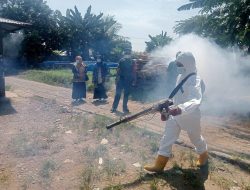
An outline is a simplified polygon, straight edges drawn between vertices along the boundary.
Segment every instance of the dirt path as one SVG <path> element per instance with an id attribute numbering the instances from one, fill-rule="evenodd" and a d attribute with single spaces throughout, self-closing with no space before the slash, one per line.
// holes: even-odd
<path id="1" fill-rule="evenodd" d="M 103 127 L 111 121 L 101 115 L 116 119 L 120 117 L 109 112 L 113 99 L 109 98 L 109 104 L 97 105 L 91 103 L 92 95 L 88 94 L 87 103 L 75 106 L 71 106 L 71 89 L 62 88 L 8 76 L 6 82 L 10 89 L 7 94 L 11 101 L 0 111 L 0 189 L 68 189 L 100 189 L 122 189 L 120 184 L 127 189 L 176 189 L 185 190 L 185 179 L 189 186 L 191 181 L 196 178 L 197 170 L 191 166 L 195 157 L 194 152 L 179 146 L 175 146 L 175 157 L 169 167 L 176 165 L 176 160 L 182 168 L 169 169 L 167 175 L 155 176 L 142 175 L 142 170 L 136 168 L 133 164 L 141 165 L 153 159 L 157 149 L 160 135 L 163 130 L 164 122 L 160 121 L 158 114 L 154 117 L 147 116 L 134 123 L 135 125 L 157 133 L 155 137 L 137 128 L 127 126 L 130 130 L 118 126 L 113 132 L 108 131 Z M 247 187 L 249 167 L 240 162 L 242 158 L 249 162 L 249 123 L 244 124 L 237 120 L 233 122 L 227 118 L 207 116 L 202 119 L 203 133 L 208 143 L 211 155 L 223 157 L 227 162 L 213 162 L 210 177 L 205 184 L 206 189 L 210 190 L 225 189 Z M 147 106 L 130 100 L 129 107 L 132 113 L 139 111 Z M 184 145 L 190 146 L 186 133 L 182 133 L 180 139 Z M 109 140 L 108 144 L 100 145 L 103 137 Z M 108 165 L 100 165 L 100 156 Z M 110 188 L 113 184 L 118 187 Z M 230 161 L 234 165 L 229 165 Z"/>
<path id="2" fill-rule="evenodd" d="M 202 119 L 202 130 L 204 136 L 208 143 L 210 150 L 222 151 L 223 152 L 237 154 L 244 154 L 249 152 L 250 143 L 249 140 L 250 127 L 243 126 L 242 127 L 240 123 L 234 122 L 228 118 L 221 118 L 213 116 L 204 116 Z M 92 94 L 87 94 L 87 102 L 84 104 L 76 106 L 71 106 L 71 89 L 53 86 L 41 83 L 26 80 L 14 77 L 6 77 L 6 83 L 12 87 L 14 92 L 17 96 L 24 97 L 28 97 L 37 96 L 53 100 L 66 107 L 66 109 L 75 110 L 75 109 L 84 111 L 85 112 L 94 113 L 107 116 L 113 118 L 117 119 L 120 117 L 109 112 L 112 106 L 113 98 L 111 97 L 108 98 L 108 104 L 100 105 L 96 105 L 91 103 L 92 99 Z M 164 127 L 164 122 L 161 121 L 159 115 L 157 114 L 153 117 L 150 115 L 142 118 L 134 122 L 138 126 L 157 133 L 162 134 Z M 139 111 L 148 106 L 134 101 L 129 101 L 128 106 L 132 113 Z M 180 142 L 184 142 L 186 144 L 191 146 L 188 139 L 187 134 L 182 132 L 180 138 Z M 122 110 L 120 106 L 117 110 Z"/>

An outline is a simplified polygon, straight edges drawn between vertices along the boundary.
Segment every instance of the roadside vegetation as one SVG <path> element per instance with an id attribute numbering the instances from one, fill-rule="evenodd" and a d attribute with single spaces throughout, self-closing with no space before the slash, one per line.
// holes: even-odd
<path id="1" fill-rule="evenodd" d="M 29 70 L 24 72 L 19 76 L 22 77 L 22 78 L 34 81 L 41 82 L 52 85 L 56 86 L 60 86 L 69 88 L 71 87 L 72 79 L 72 74 L 71 70 L 67 69 L 49 70 L 37 70 L 33 69 L 35 70 Z"/>
<path id="2" fill-rule="evenodd" d="M 71 70 L 69 69 L 60 69 L 50 70 L 46 70 L 32 69 L 34 70 L 29 70 L 24 72 L 19 75 L 20 77 L 25 79 L 44 83 L 55 86 L 59 86 L 69 88 L 73 87 L 72 86 L 72 81 L 73 75 Z M 108 88 L 106 89 L 111 89 L 115 79 L 114 78 L 116 71 L 117 70 L 112 69 L 110 72 L 110 76 L 106 86 Z M 88 72 L 89 81 L 87 81 L 87 88 L 89 92 L 92 92 L 94 88 L 93 84 L 92 83 L 92 72 Z"/>
<path id="3" fill-rule="evenodd" d="M 18 76 L 22 78 L 29 80 L 43 83 L 55 86 L 70 88 L 72 87 L 72 81 L 73 75 L 71 70 L 69 69 L 55 69 L 51 70 L 31 69 L 33 70 L 28 70 L 23 72 Z M 154 97 L 149 98 L 146 91 L 141 88 L 139 88 L 136 86 L 132 88 L 131 93 L 131 100 L 145 102 L 150 102 L 160 100 Z M 106 85 L 106 89 L 109 91 L 114 91 L 115 79 L 116 73 L 116 69 L 111 69 L 105 85 Z M 88 92 L 93 92 L 94 88 L 94 86 L 92 82 L 92 72 L 88 72 L 89 81 L 87 81 L 87 88 Z M 10 87 L 7 88 L 10 89 Z"/>

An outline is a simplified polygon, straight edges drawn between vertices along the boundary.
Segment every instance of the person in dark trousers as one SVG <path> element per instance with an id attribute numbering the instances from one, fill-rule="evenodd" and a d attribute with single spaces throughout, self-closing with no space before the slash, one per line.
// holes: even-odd
<path id="1" fill-rule="evenodd" d="M 86 97 L 86 81 L 88 80 L 87 71 L 87 66 L 84 64 L 81 56 L 76 56 L 75 61 L 76 61 L 72 69 L 73 75 L 73 84 L 72 95 L 73 103 L 78 101 L 80 102 L 84 102 Z"/>
<path id="2" fill-rule="evenodd" d="M 129 113 L 129 110 L 127 105 L 131 87 L 135 83 L 135 79 L 136 75 L 135 76 L 136 71 L 135 70 L 136 67 L 132 59 L 131 54 L 131 49 L 126 49 L 124 52 L 124 56 L 119 62 L 116 78 L 116 92 L 114 100 L 111 111 L 112 113 L 117 111 L 117 109 L 120 99 L 122 91 L 124 91 L 123 102 L 123 112 L 125 113 Z"/>
<path id="3" fill-rule="evenodd" d="M 95 65 L 94 66 L 93 73 L 93 77 L 92 81 L 94 85 L 94 92 L 93 99 L 96 99 L 100 101 L 106 101 L 107 97 L 106 93 L 105 84 L 106 78 L 108 74 L 108 69 L 106 64 L 102 62 L 101 56 L 97 56 L 97 61 Z"/>

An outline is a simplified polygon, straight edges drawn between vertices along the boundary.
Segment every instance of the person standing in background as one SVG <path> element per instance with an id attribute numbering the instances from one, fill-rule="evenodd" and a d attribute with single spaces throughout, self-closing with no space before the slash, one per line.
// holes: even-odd
<path id="1" fill-rule="evenodd" d="M 113 113 L 117 111 L 117 109 L 120 99 L 122 91 L 124 90 L 123 103 L 123 111 L 125 114 L 129 113 L 129 110 L 127 105 L 131 87 L 133 85 L 135 85 L 136 75 L 136 66 L 131 56 L 131 49 L 128 48 L 124 50 L 124 56 L 119 62 L 116 78 L 116 92 L 114 101 L 112 106 L 111 113 Z"/>
<path id="2" fill-rule="evenodd" d="M 105 63 L 104 64 L 100 55 L 97 56 L 97 61 L 95 65 L 94 66 L 93 73 L 93 77 L 92 81 L 94 85 L 94 92 L 93 99 L 96 99 L 100 101 L 106 101 L 107 97 L 105 86 L 105 84 L 106 78 L 108 74 L 108 69 L 106 64 Z"/>
<path id="3" fill-rule="evenodd" d="M 88 80 L 87 71 L 87 67 L 84 63 L 81 56 L 76 56 L 75 61 L 75 63 L 72 69 L 73 75 L 73 83 L 72 96 L 73 102 L 78 102 L 76 101 L 83 102 L 84 102 L 86 98 L 86 81 Z"/>

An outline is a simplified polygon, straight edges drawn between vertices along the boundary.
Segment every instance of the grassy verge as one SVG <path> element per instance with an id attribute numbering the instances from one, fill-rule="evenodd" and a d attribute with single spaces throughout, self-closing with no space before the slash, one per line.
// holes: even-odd
<path id="1" fill-rule="evenodd" d="M 19 76 L 22 78 L 29 80 L 45 83 L 51 85 L 64 87 L 69 88 L 73 87 L 72 86 L 72 81 L 73 75 L 71 70 L 69 69 L 65 69 L 45 70 L 39 70 L 33 69 L 35 70 L 29 70 L 24 72 Z M 148 92 L 153 90 L 149 88 L 149 91 L 147 91 L 141 87 L 133 87 L 131 90 L 131 94 L 130 99 L 136 101 L 148 102 L 149 101 L 156 101 L 156 99 L 149 99 L 148 96 Z M 116 69 L 111 69 L 109 74 L 110 74 L 109 80 L 105 82 L 105 84 L 107 91 L 114 91 L 113 87 L 115 84 Z M 94 91 L 94 86 L 92 82 L 92 72 L 88 72 L 89 81 L 87 81 L 87 91 L 92 92 Z"/>
<path id="2" fill-rule="evenodd" d="M 22 73 L 21 77 L 26 79 L 44 83 L 57 86 L 68 87 L 68 88 L 71 87 L 72 79 L 72 74 L 71 70 L 64 69 L 62 70 L 29 70 Z"/>
<path id="3" fill-rule="evenodd" d="M 71 88 L 72 84 L 72 80 L 73 76 L 72 71 L 69 69 L 60 69 L 56 70 L 30 70 L 23 72 L 20 76 L 25 79 L 40 82 L 45 83 L 51 85 L 64 87 L 69 88 Z M 87 87 L 89 91 L 92 91 L 93 90 L 92 79 L 92 72 L 88 72 L 89 80 L 87 83 Z"/>
<path id="4" fill-rule="evenodd" d="M 11 90 L 11 86 L 10 85 L 6 85 L 5 88 L 6 91 L 10 91 Z"/>
<path id="5" fill-rule="evenodd" d="M 69 69 L 60 69 L 56 70 L 29 70 L 24 72 L 19 76 L 22 78 L 29 80 L 45 83 L 50 85 L 59 86 L 69 88 L 73 87 L 72 86 L 72 81 L 73 75 L 71 70 Z M 87 89 L 92 92 L 94 88 L 94 86 L 92 83 L 92 72 L 88 72 L 89 81 L 87 81 Z M 110 74 L 111 74 L 112 77 L 106 85 L 107 89 L 110 90 L 112 85 L 114 84 L 114 79 L 115 71 L 112 70 Z"/>

